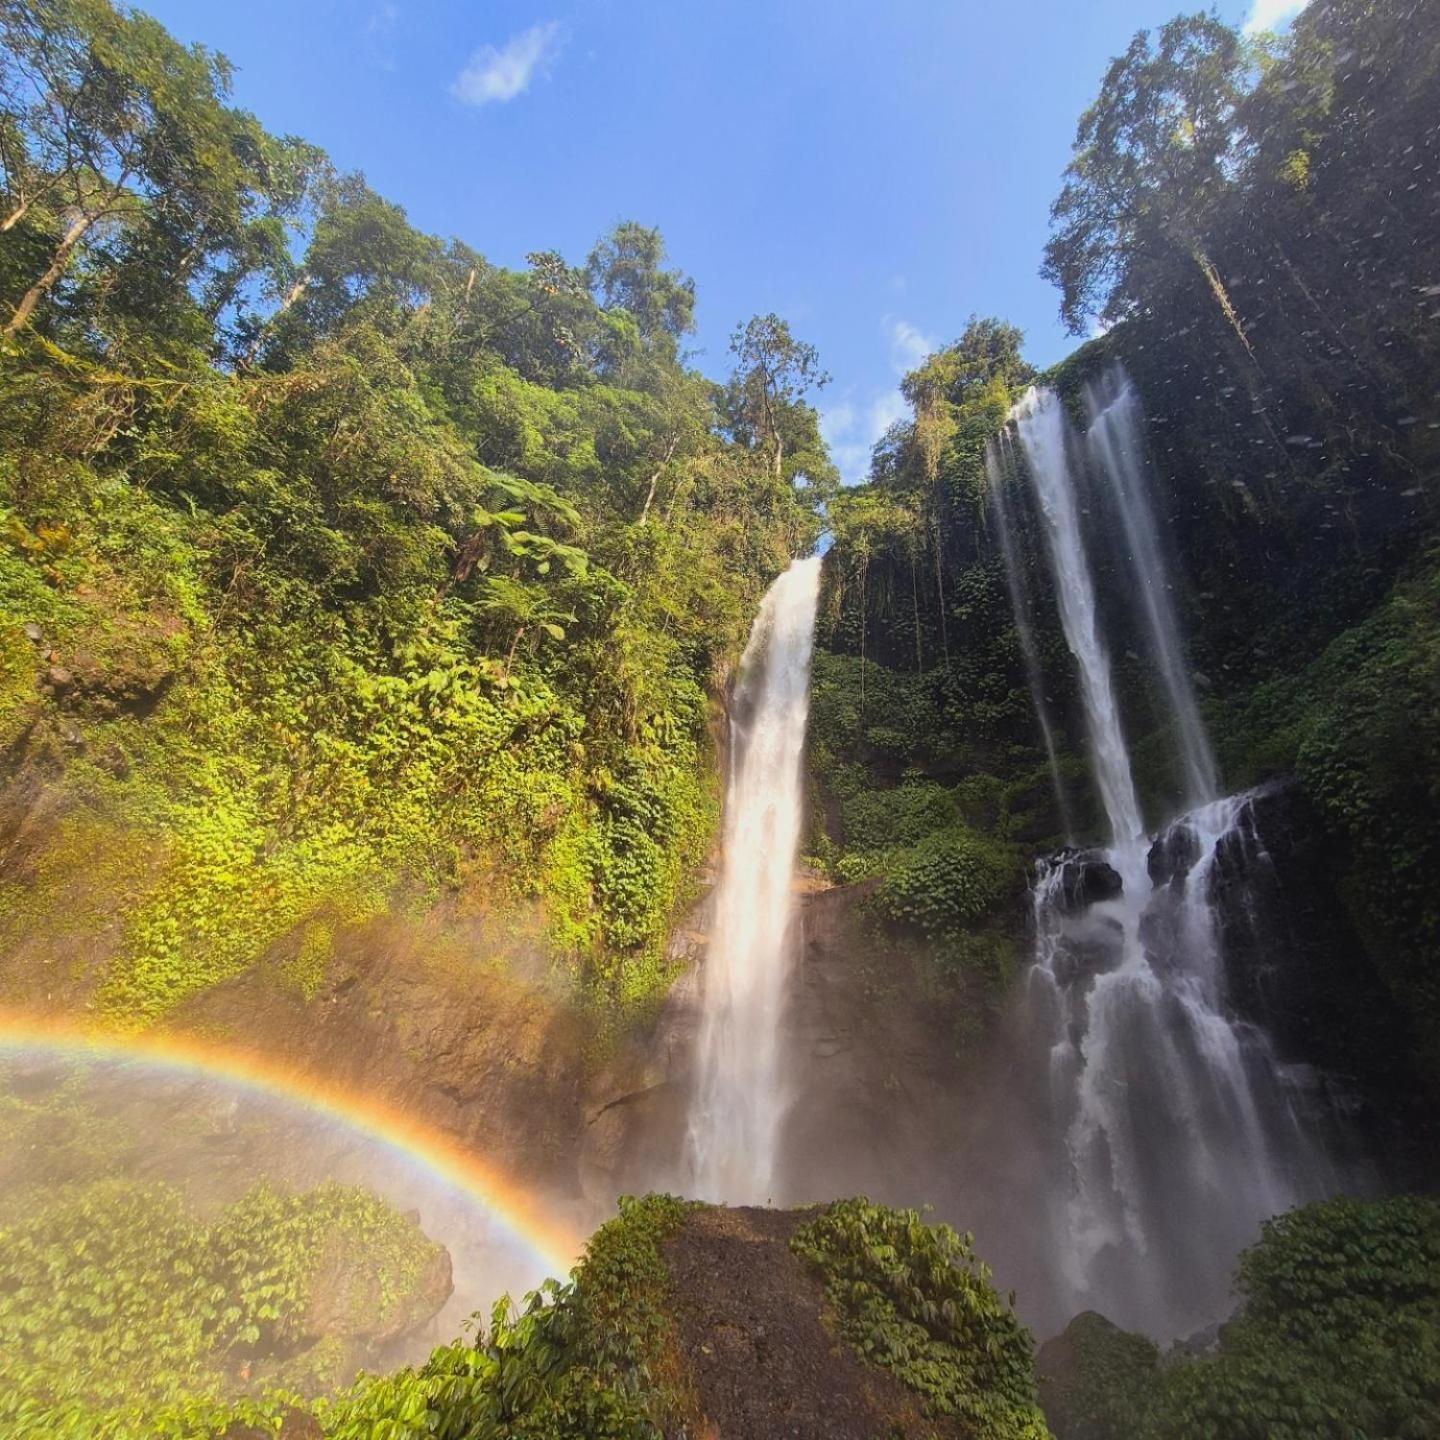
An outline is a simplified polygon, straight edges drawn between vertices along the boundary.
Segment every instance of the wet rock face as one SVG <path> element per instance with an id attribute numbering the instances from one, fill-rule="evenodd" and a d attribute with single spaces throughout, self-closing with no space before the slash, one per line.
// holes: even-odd
<path id="1" fill-rule="evenodd" d="M 1100 854 L 1088 852 L 1080 852 L 1061 860 L 1060 905 L 1063 910 L 1073 913 L 1087 908 L 1092 905 L 1117 898 L 1123 891 L 1122 877 Z"/>
<path id="2" fill-rule="evenodd" d="M 1209 880 L 1218 913 L 1228 1001 L 1242 1017 L 1264 1027 L 1285 1059 L 1314 1065 L 1345 1089 L 1359 1128 L 1386 1137 L 1375 1145 L 1401 1183 L 1417 1183 L 1434 1174 L 1437 1130 L 1433 1102 L 1405 1059 L 1406 1047 L 1395 1043 L 1406 1027 L 1343 901 L 1344 860 L 1309 799 L 1297 784 L 1282 782 L 1256 792 L 1235 831 L 1221 840 Z"/>
<path id="3" fill-rule="evenodd" d="M 1087 916 L 1082 923 L 1067 926 L 1065 933 L 1058 942 L 1050 967 L 1056 982 L 1063 989 L 1086 984 L 1096 976 L 1117 968 L 1123 960 L 1124 934 L 1122 924 L 1112 916 Z"/>
<path id="4" fill-rule="evenodd" d="M 1192 826 L 1182 820 L 1174 823 L 1158 836 L 1152 845 L 1147 857 L 1147 868 L 1152 883 L 1157 889 L 1166 886 L 1174 887 L 1182 883 L 1201 857 L 1201 843 L 1198 835 Z"/>

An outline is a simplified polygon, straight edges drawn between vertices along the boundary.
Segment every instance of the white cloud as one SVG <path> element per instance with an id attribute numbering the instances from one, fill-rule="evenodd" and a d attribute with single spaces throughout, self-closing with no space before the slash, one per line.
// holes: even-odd
<path id="1" fill-rule="evenodd" d="M 1308 4 L 1310 0 L 1253 0 L 1252 7 L 1243 27 L 1246 34 L 1273 30 L 1293 19 Z"/>
<path id="2" fill-rule="evenodd" d="M 859 484 L 868 479 L 872 450 L 893 424 L 908 417 L 909 407 L 898 387 L 891 386 L 858 397 L 852 390 L 821 409 L 820 430 L 845 485 Z M 890 365 L 898 378 L 915 369 L 938 348 L 937 343 L 908 320 L 887 314 L 881 321 L 881 329 L 888 342 Z"/>
<path id="3" fill-rule="evenodd" d="M 372 64 L 387 70 L 394 68 L 394 60 L 390 48 L 399 17 L 398 5 L 391 0 L 384 0 L 373 8 L 362 27 L 361 37 L 364 48 Z"/>
<path id="4" fill-rule="evenodd" d="M 552 21 L 535 25 L 508 40 L 503 46 L 484 45 L 477 49 L 451 86 L 451 93 L 464 104 L 476 106 L 510 101 L 526 91 L 537 72 L 543 73 L 559 52 L 564 39 L 559 22 Z"/>
<path id="5" fill-rule="evenodd" d="M 907 416 L 908 408 L 897 388 L 881 392 L 859 403 L 847 397 L 821 410 L 820 429 L 844 483 L 850 485 L 862 483 L 868 478 L 872 449 L 894 422 Z"/>
<path id="6" fill-rule="evenodd" d="M 918 367 L 937 347 L 936 342 L 926 336 L 914 325 L 903 319 L 887 315 L 881 325 L 889 335 L 891 362 L 898 374 L 903 374 Z"/>

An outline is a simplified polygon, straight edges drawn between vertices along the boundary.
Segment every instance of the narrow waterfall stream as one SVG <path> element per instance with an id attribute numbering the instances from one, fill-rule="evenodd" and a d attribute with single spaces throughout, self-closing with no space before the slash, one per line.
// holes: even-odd
<path id="1" fill-rule="evenodd" d="M 687 1159 L 693 1195 L 714 1201 L 763 1203 L 771 1199 L 779 1128 L 784 1110 L 784 1089 L 780 1066 L 780 1032 L 790 960 L 791 888 L 803 814 L 803 754 L 809 699 L 809 673 L 822 561 L 818 556 L 795 561 L 774 583 L 763 600 L 741 662 L 734 707 L 721 877 L 716 896 L 713 934 L 704 973 L 694 1095 L 687 1134 Z"/>
<path id="2" fill-rule="evenodd" d="M 1109 657 L 1100 633 L 1095 594 L 1081 532 L 1068 451 L 1072 439 L 1063 406 L 1053 391 L 1030 389 L 1013 415 L 1043 516 L 1063 628 L 1069 648 L 1076 657 L 1095 776 L 1114 841 L 1132 847 L 1142 836 L 1141 816 L 1111 677 Z"/>
<path id="3" fill-rule="evenodd" d="M 1218 795 L 1218 771 L 1200 715 L 1179 629 L 1155 519 L 1148 495 L 1140 399 L 1129 379 L 1118 366 L 1087 387 L 1086 404 L 1090 422 L 1085 439 L 1093 470 L 1111 493 L 1120 519 L 1149 654 L 1161 681 L 1172 718 L 1189 804 L 1199 805 Z"/>
<path id="4" fill-rule="evenodd" d="M 1093 464 L 1127 471 L 1111 477 L 1135 563 L 1130 572 L 1155 642 L 1167 696 L 1186 713 L 1172 717 L 1189 789 L 1199 793 L 1214 785 L 1214 770 L 1184 669 L 1149 509 L 1139 488 L 1137 418 L 1124 412 L 1134 398 L 1123 390 L 1097 417 L 1088 448 L 1079 443 L 1055 394 L 1032 390 L 1011 416 L 1042 513 L 1065 639 L 1077 666 L 1093 769 L 1111 835 L 1105 849 L 1065 852 L 1040 865 L 1033 893 L 1037 945 L 1030 992 L 1039 1063 L 1047 1069 L 1054 1173 L 1064 1177 L 1049 1207 L 1050 1247 L 1075 1309 L 1097 1307 L 1116 1322 L 1162 1336 L 1179 1334 L 1224 1314 L 1229 1264 L 1270 1216 L 1335 1188 L 1321 1139 L 1324 1112 L 1307 1075 L 1283 1068 L 1264 1034 L 1228 1009 L 1218 906 L 1222 868 L 1244 879 L 1246 795 L 1199 804 L 1152 838 L 1145 836 L 1100 622 L 1075 490 L 1077 461 L 1087 448 Z"/>
<path id="5" fill-rule="evenodd" d="M 1014 470 L 1010 435 L 1003 431 L 996 444 L 986 446 L 985 462 L 988 493 L 1002 558 L 1007 588 L 1026 677 L 1041 734 L 1058 810 L 1067 840 L 1074 834 L 1067 790 L 1059 766 L 1053 719 L 1044 690 L 1043 673 L 1035 640 L 1032 608 L 1017 544 L 1006 479 Z"/>

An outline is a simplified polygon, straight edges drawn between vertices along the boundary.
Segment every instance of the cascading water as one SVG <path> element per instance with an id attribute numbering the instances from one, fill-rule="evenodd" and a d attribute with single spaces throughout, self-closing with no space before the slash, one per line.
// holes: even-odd
<path id="1" fill-rule="evenodd" d="M 1066 640 L 1079 665 L 1080 686 L 1096 779 L 1113 836 L 1119 844 L 1135 844 L 1142 834 L 1141 817 L 1111 679 L 1109 659 L 1099 633 L 1095 594 L 1082 540 L 1068 454 L 1070 434 L 1063 407 L 1054 392 L 1030 388 L 1013 415 L 1045 522 L 1044 533 L 1052 564 L 1059 608 Z"/>
<path id="2" fill-rule="evenodd" d="M 810 661 L 822 563 L 818 556 L 793 562 L 765 595 L 741 662 L 733 726 L 721 876 L 716 896 L 712 939 L 704 972 L 696 1080 L 687 1140 L 691 1192 L 704 1199 L 729 1202 L 765 1202 L 771 1198 L 778 1134 L 784 1108 L 779 1037 L 790 959 L 791 890 L 803 808 L 802 759 L 808 710 Z"/>
<path id="3" fill-rule="evenodd" d="M 1148 495 L 1141 408 L 1138 393 L 1118 365 L 1086 389 L 1086 404 L 1090 422 L 1085 439 L 1094 474 L 1110 489 L 1125 537 L 1150 656 L 1159 675 L 1173 720 L 1189 803 L 1195 806 L 1215 798 L 1219 788 L 1215 762 L 1200 716 L 1175 613 L 1155 519 Z"/>
<path id="4" fill-rule="evenodd" d="M 1229 1265 L 1267 1217 L 1333 1188 L 1335 1180 L 1318 1139 L 1320 1106 L 1306 1073 L 1283 1068 L 1264 1034 L 1227 1012 L 1216 859 L 1240 845 L 1248 797 L 1212 801 L 1179 818 L 1151 843 L 1144 835 L 1082 536 L 1072 460 L 1078 451 L 1058 397 L 1032 389 L 1012 415 L 1042 513 L 1065 638 L 1077 664 L 1095 777 L 1111 831 L 1109 847 L 1087 853 L 1068 851 L 1040 866 L 1033 894 L 1037 947 L 1029 994 L 1043 1039 L 1048 1128 L 1060 1149 L 1055 1162 L 1069 1180 L 1048 1209 L 1055 1264 L 1069 1293 L 1069 1309 L 1096 1307 L 1121 1324 L 1169 1337 L 1223 1314 Z M 1165 582 L 1157 545 L 1137 570 L 1162 592 Z M 1177 666 L 1180 654 L 1171 613 L 1168 632 Z M 1108 446 L 1097 442 L 1091 453 L 1104 460 Z M 1116 485 L 1121 505 L 1134 499 Z"/>
<path id="5" fill-rule="evenodd" d="M 985 462 L 988 486 L 1020 650 L 1042 739 L 1063 828 L 1067 840 L 1074 834 L 1065 785 L 1059 767 L 1050 708 L 1044 693 L 1043 675 L 1035 640 L 1029 599 L 1010 512 L 1007 478 L 1011 471 L 1009 435 L 1002 433 L 997 442 L 986 447 Z"/>

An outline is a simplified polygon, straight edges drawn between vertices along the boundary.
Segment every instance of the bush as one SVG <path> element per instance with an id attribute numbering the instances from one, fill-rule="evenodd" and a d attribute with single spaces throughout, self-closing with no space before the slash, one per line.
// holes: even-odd
<path id="1" fill-rule="evenodd" d="M 990 917 L 1023 881 L 1023 873 L 1018 853 L 1012 846 L 977 834 L 961 825 L 927 835 L 920 843 L 892 852 L 885 861 L 875 903 L 879 912 L 892 922 L 913 927 L 932 941 L 955 940 Z"/>
<path id="2" fill-rule="evenodd" d="M 858 1198 L 834 1202 L 794 1235 L 792 1249 L 819 1269 L 841 1333 L 866 1361 L 883 1367 L 924 1398 L 928 1414 L 959 1419 L 964 1431 L 996 1440 L 1047 1440 L 1048 1434 L 1036 1401 L 1032 1338 L 991 1284 L 988 1269 L 975 1258 L 969 1239 L 944 1226 L 927 1226 L 914 1210 L 893 1210 Z"/>
<path id="3" fill-rule="evenodd" d="M 1145 1340 L 1108 1329 L 1083 1336 L 1079 1385 L 1052 1416 L 1062 1440 L 1078 1437 L 1153 1440 L 1419 1440 L 1440 1433 L 1440 1201 L 1402 1196 L 1376 1201 L 1338 1199 L 1303 1207 L 1267 1222 L 1260 1242 L 1242 1256 L 1235 1284 L 1242 1301 L 1237 1315 L 1221 1329 L 1219 1352 L 1210 1357 L 1173 1359 L 1146 1381 Z M 1109 1429 L 1073 1429 L 1061 1422 L 1073 1418 L 1103 1420 Z"/>

